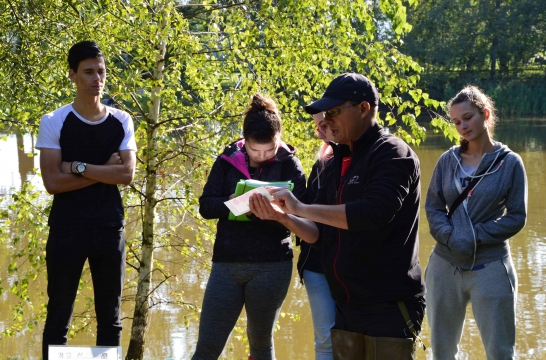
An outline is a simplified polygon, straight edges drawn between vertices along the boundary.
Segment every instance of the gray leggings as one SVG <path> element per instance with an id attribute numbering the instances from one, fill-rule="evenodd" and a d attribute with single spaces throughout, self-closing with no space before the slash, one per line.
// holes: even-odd
<path id="1" fill-rule="evenodd" d="M 247 332 L 250 348 L 250 355 L 257 360 L 270 360 L 275 359 L 273 339 L 274 327 L 289 287 L 292 275 L 292 260 L 287 261 L 262 263 L 213 263 L 211 273 L 206 287 L 200 320 L 197 348 L 191 360 L 217 360 L 220 356 L 241 312 L 244 304 L 247 314 Z"/>

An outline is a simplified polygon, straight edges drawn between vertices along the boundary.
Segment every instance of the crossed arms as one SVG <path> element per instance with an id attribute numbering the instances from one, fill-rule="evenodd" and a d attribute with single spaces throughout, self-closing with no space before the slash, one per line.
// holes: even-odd
<path id="1" fill-rule="evenodd" d="M 106 163 L 101 165 L 88 163 L 84 174 L 80 176 L 71 172 L 72 162 L 62 162 L 62 151 L 58 149 L 42 148 L 40 152 L 40 164 L 44 185 L 48 193 L 55 194 L 76 190 L 92 185 L 98 182 L 109 184 L 118 184 L 129 185 L 132 181 L 134 176 L 136 161 L 136 156 L 134 151 L 130 150 L 123 150 L 112 154 L 110 158 Z"/>

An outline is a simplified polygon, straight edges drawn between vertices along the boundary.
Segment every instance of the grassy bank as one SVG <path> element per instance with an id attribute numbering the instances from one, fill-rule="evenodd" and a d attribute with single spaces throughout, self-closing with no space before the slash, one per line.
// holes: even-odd
<path id="1" fill-rule="evenodd" d="M 434 99 L 447 101 L 466 85 L 474 85 L 479 87 L 483 90 L 493 99 L 500 114 L 504 116 L 546 116 L 546 72 L 539 68 L 534 71 L 522 72 L 516 75 L 498 75 L 494 80 L 490 79 L 488 71 L 476 72 L 440 72 L 421 74 L 421 80 L 419 86 L 428 93 Z"/>

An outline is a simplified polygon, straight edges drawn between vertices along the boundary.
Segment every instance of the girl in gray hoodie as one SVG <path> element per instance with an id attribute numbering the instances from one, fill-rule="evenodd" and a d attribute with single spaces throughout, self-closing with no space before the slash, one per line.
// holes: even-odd
<path id="1" fill-rule="evenodd" d="M 493 129 L 496 121 L 494 103 L 479 89 L 473 86 L 467 86 L 448 102 L 449 115 L 461 137 L 460 145 L 453 147 L 442 155 L 437 163 L 428 189 L 425 207 L 431 234 L 437 242 L 425 272 L 427 317 L 431 330 L 432 351 L 435 360 L 455 360 L 463 328 L 467 306 L 471 302 L 475 319 L 489 360 L 496 359 L 513 359 L 515 350 L 515 309 L 517 293 L 517 279 L 510 253 L 508 240 L 522 229 L 526 222 L 527 208 L 527 181 L 524 166 L 520 156 L 513 152 L 505 145 L 493 140 Z M 474 178 L 477 183 L 459 207 L 453 206 L 457 198 Z"/>

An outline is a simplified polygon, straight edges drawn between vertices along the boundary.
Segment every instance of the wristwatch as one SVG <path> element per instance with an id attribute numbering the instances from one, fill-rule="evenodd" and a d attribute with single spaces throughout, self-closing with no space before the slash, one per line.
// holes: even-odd
<path id="1" fill-rule="evenodd" d="M 75 167 L 75 173 L 82 176 L 86 169 L 86 163 L 84 162 L 78 162 Z"/>

